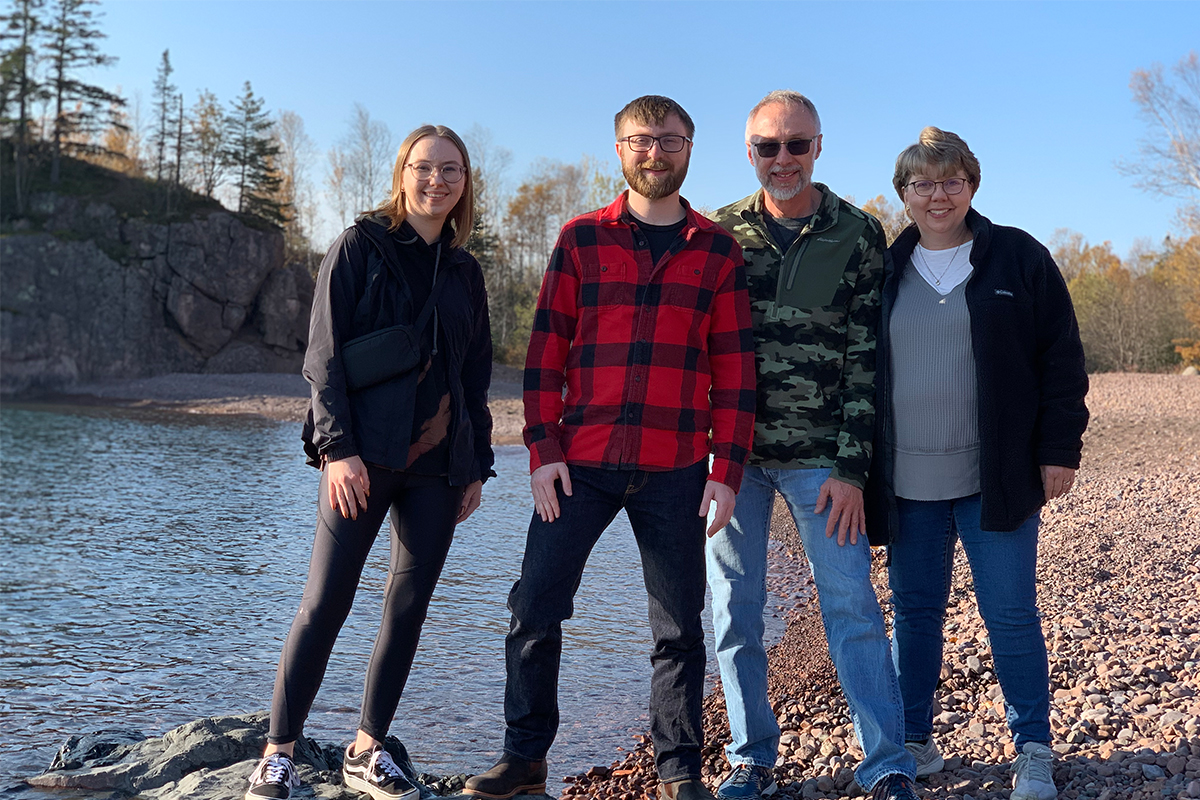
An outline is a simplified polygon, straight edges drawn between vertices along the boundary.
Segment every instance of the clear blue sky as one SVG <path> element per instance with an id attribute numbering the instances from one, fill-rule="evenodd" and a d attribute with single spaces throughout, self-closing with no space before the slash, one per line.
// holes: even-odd
<path id="1" fill-rule="evenodd" d="M 1080 231 L 1092 244 L 1110 240 L 1122 256 L 1139 236 L 1157 244 L 1171 231 L 1177 200 L 1141 193 L 1113 167 L 1116 158 L 1133 156 L 1146 129 L 1130 99 L 1130 72 L 1158 61 L 1169 66 L 1200 45 L 1200 2 L 939 3 L 565 2 L 254 2 L 103 0 L 104 49 L 121 62 L 96 74 L 97 81 L 148 101 L 162 50 L 170 48 L 175 81 L 190 106 L 206 87 L 227 103 L 248 79 L 270 109 L 297 111 L 322 155 L 311 171 L 318 180 L 324 173 L 324 153 L 343 133 L 355 101 L 391 128 L 397 139 L 419 124 L 433 121 L 463 131 L 477 123 L 490 129 L 495 143 L 515 153 L 508 180 L 514 184 L 539 156 L 571 162 L 588 153 L 616 164 L 611 123 L 614 112 L 635 95 L 668 94 L 689 110 L 698 128 L 685 194 L 693 203 L 715 207 L 747 195 L 757 186 L 742 145 L 745 113 L 766 91 L 790 87 L 811 96 L 821 113 L 826 140 L 814 177 L 861 202 L 883 193 L 896 201 L 889 184 L 895 157 L 929 123 L 964 136 L 982 162 L 982 182 L 974 206 L 998 223 L 1020 226 L 1045 242 L 1058 227 Z"/>

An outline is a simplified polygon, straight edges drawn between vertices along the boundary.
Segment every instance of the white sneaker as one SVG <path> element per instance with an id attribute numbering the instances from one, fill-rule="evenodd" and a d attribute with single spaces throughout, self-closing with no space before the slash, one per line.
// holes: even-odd
<path id="1" fill-rule="evenodd" d="M 944 766 L 944 760 L 934 740 L 931 736 L 924 744 L 914 741 L 905 742 L 905 749 L 912 754 L 916 762 L 916 776 L 921 777 L 940 772 Z"/>
<path id="2" fill-rule="evenodd" d="M 1013 791 L 1009 800 L 1056 800 L 1058 794 L 1052 777 L 1053 754 L 1050 748 L 1044 744 L 1033 742 L 1025 744 L 1013 764 Z"/>

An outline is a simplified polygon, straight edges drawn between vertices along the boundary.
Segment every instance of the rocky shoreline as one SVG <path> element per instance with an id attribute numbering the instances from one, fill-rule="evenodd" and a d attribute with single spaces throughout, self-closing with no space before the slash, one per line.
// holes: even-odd
<path id="1" fill-rule="evenodd" d="M 1093 415 L 1075 491 L 1044 509 L 1039 564 L 1039 597 L 1050 656 L 1056 782 L 1063 800 L 1157 800 L 1200 797 L 1200 493 L 1200 378 L 1163 375 L 1094 375 L 1088 403 Z M 811 577 L 800 569 L 795 580 L 773 588 L 789 602 L 775 611 L 788 617 L 784 637 L 770 652 L 770 693 L 784 732 L 776 773 L 782 798 L 837 798 L 861 796 L 851 772 L 861 757 L 827 652 Z M 91 761 L 70 754 L 92 746 L 75 736 L 51 770 L 29 781 L 35 786 L 89 790 L 89 797 L 136 791 L 140 797 L 238 797 L 263 741 L 262 719 L 253 715 L 230 722 L 199 720 L 151 741 L 133 737 L 97 748 Z M 952 800 L 1001 800 L 1009 795 L 1011 750 L 986 635 L 974 604 L 970 575 L 959 551 L 946 629 L 947 643 L 934 733 L 947 760 L 946 770 L 920 782 L 922 797 Z M 640 737 L 614 762 L 565 779 L 562 797 L 631 800 L 654 797 L 653 763 L 647 737 Z M 728 730 L 720 691 L 705 698 L 705 778 L 714 788 L 726 770 L 721 750 Z M 298 796 L 351 797 L 337 777 L 337 747 L 313 744 L 304 776 L 314 783 Z M 422 776 L 434 793 L 452 796 L 465 776 Z M 794 550 L 797 541 L 788 516 L 778 507 L 772 533 Z M 157 401 L 158 407 L 192 410 L 203 408 L 195 398 Z M 888 599 L 882 553 L 876 554 L 876 591 Z M 216 743 L 201 745 L 192 732 L 217 729 Z M 156 775 L 157 785 L 136 788 L 133 774 Z"/>

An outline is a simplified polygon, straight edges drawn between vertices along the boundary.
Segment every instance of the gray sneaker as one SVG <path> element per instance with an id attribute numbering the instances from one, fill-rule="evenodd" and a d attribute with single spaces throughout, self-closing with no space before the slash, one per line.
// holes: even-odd
<path id="1" fill-rule="evenodd" d="M 1047 745 L 1034 742 L 1030 742 L 1025 744 L 1013 764 L 1013 790 L 1009 800 L 1057 800 L 1057 790 L 1052 777 L 1053 753 Z"/>
<path id="2" fill-rule="evenodd" d="M 378 745 L 355 756 L 350 755 L 353 744 L 345 752 L 343 764 L 343 779 L 347 787 L 370 796 L 374 800 L 418 800 L 419 790 L 406 776 L 387 751 Z"/>
<path id="3" fill-rule="evenodd" d="M 916 762 L 916 776 L 921 777 L 940 772 L 944 766 L 944 760 L 934 740 L 930 737 L 924 744 L 916 741 L 909 741 L 905 743 L 906 750 L 913 755 Z"/>

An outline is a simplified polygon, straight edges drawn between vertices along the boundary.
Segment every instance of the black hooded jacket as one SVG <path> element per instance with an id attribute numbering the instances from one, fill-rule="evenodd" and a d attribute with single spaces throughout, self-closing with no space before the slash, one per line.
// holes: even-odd
<path id="1" fill-rule="evenodd" d="M 974 237 L 970 258 L 973 270 L 965 289 L 976 370 L 980 445 L 981 528 L 993 531 L 1013 531 L 1045 502 L 1039 466 L 1048 465 L 1078 468 L 1088 413 L 1084 401 L 1088 385 L 1078 328 L 1067 288 L 1048 250 L 1027 233 L 1015 228 L 996 225 L 972 209 L 965 220 Z M 878 346 L 875 451 L 865 495 L 868 532 L 873 545 L 893 542 L 898 528 L 893 481 L 894 434 L 891 391 L 889 322 L 902 275 L 919 240 L 919 231 L 912 224 L 891 244 L 885 276 Z"/>
<path id="2" fill-rule="evenodd" d="M 384 218 L 362 217 L 336 240 L 322 263 L 316 285 L 303 373 L 312 388 L 312 401 L 302 435 L 309 464 L 320 468 L 323 459 L 332 461 L 358 455 L 364 462 L 396 470 L 404 470 L 409 453 L 418 370 L 353 393 L 347 390 L 340 354 L 341 347 L 352 339 L 394 325 L 413 323 L 418 315 L 406 276 L 406 263 L 419 257 L 414 248 L 426 246 L 407 223 L 389 234 Z M 436 305 L 437 346 L 447 360 L 452 418 L 449 433 L 449 483 L 463 486 L 492 476 L 494 457 L 490 442 L 492 422 L 486 401 L 491 377 L 492 351 L 486 292 L 480 265 L 467 251 L 442 245 L 438 270 L 445 273 L 445 283 Z M 453 235 L 448 227 L 442 238 L 447 243 Z"/>

